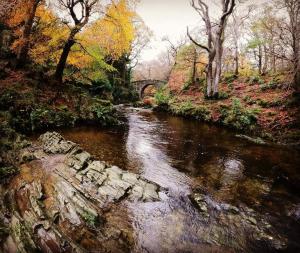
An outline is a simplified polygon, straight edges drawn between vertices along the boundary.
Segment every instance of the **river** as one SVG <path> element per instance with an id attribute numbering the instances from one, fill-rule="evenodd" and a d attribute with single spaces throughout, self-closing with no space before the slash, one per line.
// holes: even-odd
<path id="1" fill-rule="evenodd" d="M 226 222 L 227 228 L 225 232 L 220 230 L 220 226 L 213 213 L 209 213 L 209 219 L 203 220 L 197 209 L 188 196 L 197 190 L 202 192 L 209 201 L 215 205 L 225 204 L 252 209 L 268 220 L 275 232 L 286 239 L 286 252 L 295 252 L 300 250 L 299 240 L 300 236 L 299 218 L 300 214 L 300 153 L 296 149 L 274 145 L 258 145 L 236 137 L 234 132 L 221 128 L 191 120 L 184 119 L 160 113 L 154 113 L 150 110 L 127 108 L 122 110 L 124 118 L 124 125 L 116 128 L 103 130 L 96 127 L 80 127 L 60 131 L 64 137 L 79 144 L 96 158 L 100 160 L 104 160 L 121 168 L 138 174 L 166 189 L 167 195 L 161 196 L 162 201 L 151 203 L 128 203 L 128 211 L 134 230 L 135 241 L 134 252 L 235 252 L 236 245 L 245 252 L 274 252 L 266 246 L 251 245 L 247 238 L 236 225 Z"/>

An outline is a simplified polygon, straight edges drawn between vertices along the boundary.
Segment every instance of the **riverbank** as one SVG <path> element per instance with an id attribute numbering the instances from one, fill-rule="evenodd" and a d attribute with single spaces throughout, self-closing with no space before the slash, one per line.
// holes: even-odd
<path id="1" fill-rule="evenodd" d="M 0 165 L 1 181 L 6 180 L 10 175 L 14 175 L 19 164 L 16 154 L 23 148 L 30 144 L 25 137 L 34 133 L 40 132 L 52 129 L 71 127 L 82 124 L 89 125 L 96 125 L 101 127 L 105 127 L 119 124 L 115 110 L 111 102 L 91 93 L 87 86 L 81 84 L 69 83 L 59 84 L 40 72 L 22 70 L 17 71 L 7 68 L 2 70 L 2 75 L 0 83 Z"/>
<path id="2" fill-rule="evenodd" d="M 155 96 L 156 110 L 160 110 L 168 112 L 172 114 L 224 126 L 245 134 L 260 137 L 268 141 L 297 146 L 300 146 L 300 125 L 299 100 L 297 96 L 293 93 L 293 89 L 278 78 L 272 77 L 267 77 L 263 78 L 259 77 L 245 79 L 241 78 L 237 79 L 235 77 L 224 79 L 220 89 L 219 98 L 207 100 L 204 96 L 202 85 L 200 89 L 192 85 L 181 88 L 172 86 L 172 79 L 164 90 L 158 91 Z"/>

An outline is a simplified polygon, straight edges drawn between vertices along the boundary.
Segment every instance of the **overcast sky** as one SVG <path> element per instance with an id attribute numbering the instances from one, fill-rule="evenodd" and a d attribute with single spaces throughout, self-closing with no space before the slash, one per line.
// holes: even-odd
<path id="1" fill-rule="evenodd" d="M 186 34 L 186 27 L 188 26 L 192 28 L 201 23 L 202 24 L 200 16 L 190 5 L 190 0 L 142 0 L 138 5 L 137 10 L 138 14 L 142 17 L 147 26 L 151 29 L 154 35 L 149 46 L 150 48 L 144 50 L 141 57 L 141 61 L 148 61 L 156 58 L 158 54 L 166 48 L 168 44 L 166 42 L 162 42 L 162 37 L 167 35 L 172 42 L 176 42 L 182 36 Z M 210 6 L 210 12 L 212 15 L 216 14 L 216 4 L 219 0 L 207 0 Z M 247 4 L 260 4 L 264 3 L 272 0 L 248 0 Z"/>
<path id="2" fill-rule="evenodd" d="M 170 39 L 170 40 L 175 42 L 179 39 L 181 35 L 185 34 L 187 25 L 191 26 L 195 26 L 199 20 L 199 15 L 195 11 L 190 5 L 188 0 L 141 0 L 138 6 L 137 10 L 138 14 L 142 17 L 147 26 L 151 29 L 154 35 L 149 46 L 152 47 L 144 50 L 141 56 L 142 60 L 150 60 L 155 58 L 167 45 L 167 43 L 161 41 L 163 36 L 167 35 Z"/>

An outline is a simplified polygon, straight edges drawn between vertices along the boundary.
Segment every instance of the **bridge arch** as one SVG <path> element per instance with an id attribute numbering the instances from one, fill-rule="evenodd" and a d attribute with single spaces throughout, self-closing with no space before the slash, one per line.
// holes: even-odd
<path id="1" fill-rule="evenodd" d="M 134 84 L 136 88 L 139 95 L 139 98 L 142 99 L 144 94 L 145 89 L 150 86 L 153 86 L 157 88 L 158 89 L 163 87 L 167 82 L 168 81 L 162 80 L 154 80 L 148 79 L 150 80 L 141 80 L 132 82 L 133 86 Z"/>

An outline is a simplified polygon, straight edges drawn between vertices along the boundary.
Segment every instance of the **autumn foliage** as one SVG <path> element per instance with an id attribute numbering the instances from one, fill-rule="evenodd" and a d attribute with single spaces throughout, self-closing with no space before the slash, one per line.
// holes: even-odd
<path id="1" fill-rule="evenodd" d="M 46 67 L 50 72 L 54 71 L 60 60 L 65 46 L 68 41 L 73 41 L 67 56 L 66 67 L 64 74 L 66 78 L 71 74 L 72 78 L 88 81 L 106 78 L 108 73 L 118 72 L 113 63 L 116 62 L 125 55 L 130 55 L 134 48 L 134 42 L 138 36 L 142 36 L 140 30 L 143 26 L 137 25 L 135 21 L 138 17 L 134 9 L 134 1 L 125 0 L 113 1 L 106 5 L 101 5 L 102 1 L 91 1 L 93 9 L 82 9 L 87 11 L 90 16 L 86 23 L 80 27 L 73 23 L 68 9 L 64 10 L 59 8 L 54 4 L 49 4 L 45 1 L 35 0 L 17 0 L 10 13 L 5 19 L 5 23 L 13 33 L 13 41 L 9 47 L 17 56 L 23 50 L 23 58 L 41 66 Z M 25 31 L 26 24 L 30 26 L 30 31 Z M 34 13 L 32 23 L 29 20 Z M 88 2 L 88 0 L 83 0 L 82 3 Z M 61 0 L 62 6 L 65 1 Z M 71 34 L 76 30 L 74 36 Z"/>

